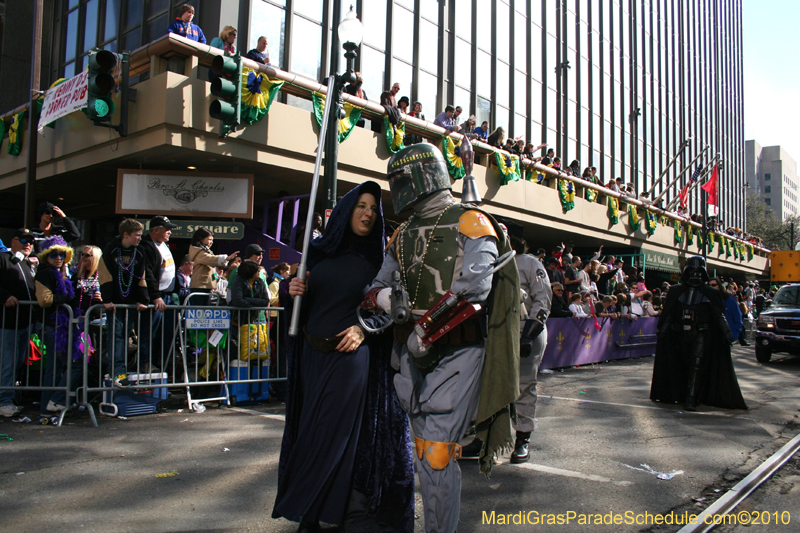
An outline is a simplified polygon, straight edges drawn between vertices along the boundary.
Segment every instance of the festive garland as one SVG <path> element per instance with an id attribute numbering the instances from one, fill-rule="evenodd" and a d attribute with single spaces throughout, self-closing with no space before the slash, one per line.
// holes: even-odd
<path id="1" fill-rule="evenodd" d="M 345 113 L 345 117 L 339 120 L 339 143 L 344 142 L 350 135 L 354 129 L 356 124 L 361 118 L 362 108 L 344 101 L 343 106 Z M 325 96 L 319 93 L 314 92 L 312 95 L 314 114 L 318 127 L 321 127 L 325 104 Z"/>
<path id="2" fill-rule="evenodd" d="M 686 231 L 687 235 L 687 246 L 693 245 L 693 240 L 694 234 L 693 229 L 691 225 L 687 225 Z"/>
<path id="3" fill-rule="evenodd" d="M 619 200 L 615 197 L 608 196 L 608 216 L 611 223 L 613 226 L 619 222 Z"/>
<path id="4" fill-rule="evenodd" d="M 650 236 L 654 235 L 657 225 L 656 215 L 647 210 L 645 221 L 647 233 Z"/>
<path id="5" fill-rule="evenodd" d="M 638 231 L 640 228 L 640 220 L 636 206 L 632 204 L 628 204 L 628 217 L 629 225 L 632 231 Z"/>
<path id="6" fill-rule="evenodd" d="M 682 224 L 677 220 L 673 220 L 674 234 L 674 239 L 676 243 L 682 243 L 683 239 L 683 229 Z"/>
<path id="7" fill-rule="evenodd" d="M 387 147 L 390 153 L 395 154 L 404 148 L 405 126 L 404 122 L 399 123 L 396 127 L 392 127 L 389 121 L 388 116 L 384 116 L 383 120 L 384 126 L 385 138 L 387 143 Z"/>
<path id="8" fill-rule="evenodd" d="M 561 205 L 564 212 L 565 213 L 571 210 L 575 207 L 575 187 L 573 182 L 565 179 L 558 179 L 557 184 L 558 194 Z"/>
<path id="9" fill-rule="evenodd" d="M 495 151 L 494 155 L 496 164 L 501 174 L 500 181 L 500 185 L 505 185 L 511 181 L 517 181 L 521 180 L 519 162 L 519 156 L 507 154 L 503 154 L 499 151 Z"/>
<path id="10" fill-rule="evenodd" d="M 273 81 L 265 74 L 244 66 L 242 70 L 241 87 L 241 97 L 242 101 L 241 120 L 249 125 L 261 120 L 268 112 L 278 92 L 284 83 L 284 81 L 280 80 Z"/>
<path id="11" fill-rule="evenodd" d="M 455 140 L 448 136 L 442 135 L 442 144 L 445 161 L 451 178 L 455 180 L 463 178 L 466 174 L 460 154 L 461 139 Z"/>

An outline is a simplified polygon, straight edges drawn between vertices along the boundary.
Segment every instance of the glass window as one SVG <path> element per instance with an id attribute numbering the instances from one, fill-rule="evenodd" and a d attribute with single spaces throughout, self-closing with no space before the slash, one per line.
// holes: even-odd
<path id="1" fill-rule="evenodd" d="M 370 99 L 377 102 L 381 93 L 385 90 L 384 86 L 385 72 L 385 55 L 368 46 L 362 46 L 361 59 L 361 72 L 365 74 L 363 76 L 364 82 L 363 87 Z"/>
<path id="2" fill-rule="evenodd" d="M 299 2 L 294 2 L 294 9 L 295 13 L 304 15 L 313 20 L 318 22 L 322 22 L 323 8 L 323 0 L 303 0 Z M 342 15 L 346 14 L 348 12 L 343 10 Z M 383 3 L 381 2 L 371 2 L 374 3 Z"/>
<path id="3" fill-rule="evenodd" d="M 541 81 L 542 79 L 542 32 L 541 27 L 533 23 L 531 26 L 531 51 L 530 49 L 532 63 L 531 68 L 531 75 L 533 79 Z"/>
<path id="4" fill-rule="evenodd" d="M 419 76 L 418 95 L 418 99 L 422 104 L 426 115 L 432 121 L 439 112 L 436 108 L 436 104 L 438 95 L 438 81 L 436 77 L 421 70 Z"/>
<path id="5" fill-rule="evenodd" d="M 546 116 L 546 124 L 548 128 L 559 129 L 556 118 L 556 114 L 558 103 L 556 90 L 548 88 L 546 95 L 547 95 Z"/>
<path id="6" fill-rule="evenodd" d="M 124 20 L 124 31 L 128 30 L 140 24 L 142 19 L 143 11 L 143 6 L 142 2 L 128 2 Z"/>
<path id="7" fill-rule="evenodd" d="M 69 0 L 68 7 L 68 9 L 71 9 L 77 6 L 79 2 L 79 0 Z"/>
<path id="8" fill-rule="evenodd" d="M 496 62 L 496 96 L 497 104 L 504 106 L 508 106 L 510 97 L 509 80 L 510 73 L 509 71 L 509 67 L 506 63 L 500 62 Z"/>
<path id="9" fill-rule="evenodd" d="M 83 47 L 85 51 L 95 48 L 97 43 L 98 19 L 98 0 L 89 0 L 85 6 L 85 30 Z"/>
<path id="10" fill-rule="evenodd" d="M 517 113 L 527 114 L 527 103 L 528 99 L 527 90 L 527 79 L 526 75 L 518 70 L 515 70 L 514 75 L 514 111 Z"/>
<path id="11" fill-rule="evenodd" d="M 601 113 L 600 104 L 600 88 L 602 84 L 602 79 L 599 68 L 596 66 L 592 66 L 592 81 L 589 87 L 591 94 L 591 103 L 593 112 L 597 113 Z"/>
<path id="12" fill-rule="evenodd" d="M 438 25 L 439 19 L 439 1 L 420 1 L 420 15 L 433 23 Z"/>
<path id="13" fill-rule="evenodd" d="M 456 35 L 470 42 L 472 39 L 472 0 L 455 0 L 455 25 Z"/>
<path id="14" fill-rule="evenodd" d="M 477 125 L 481 125 L 483 121 L 489 121 L 490 131 L 497 127 L 491 123 L 491 102 L 487 99 L 479 97 L 477 99 L 476 120 Z"/>
<path id="15" fill-rule="evenodd" d="M 545 12 L 546 10 L 545 22 L 546 26 L 545 27 L 546 32 L 553 36 L 557 35 L 556 34 L 556 3 L 552 1 L 545 1 Z"/>
<path id="16" fill-rule="evenodd" d="M 498 105 L 496 108 L 496 125 L 505 129 L 508 138 L 510 138 L 512 132 L 509 131 L 509 110 L 506 108 Z"/>
<path id="17" fill-rule="evenodd" d="M 395 0 L 396 5 L 401 5 L 413 11 L 414 9 L 414 0 Z M 351 1 L 353 0 L 348 0 Z"/>
<path id="18" fill-rule="evenodd" d="M 438 27 L 435 25 L 425 20 L 420 20 L 420 67 L 432 73 L 437 73 L 438 54 L 439 48 Z"/>
<path id="19" fill-rule="evenodd" d="M 515 68 L 525 72 L 527 71 L 527 31 L 529 25 L 525 16 L 515 12 L 514 17 L 514 27 L 515 31 L 514 42 L 514 56 Z M 539 48 L 534 44 L 532 53 Z"/>
<path id="20" fill-rule="evenodd" d="M 765 173 L 764 178 L 765 181 L 767 181 L 771 180 L 771 173 Z"/>
<path id="21" fill-rule="evenodd" d="M 485 1 L 477 3 L 476 17 L 479 22 L 476 39 L 476 43 L 480 49 L 490 52 L 491 48 L 492 30 L 493 26 L 492 21 L 491 2 Z"/>
<path id="22" fill-rule="evenodd" d="M 106 8 L 105 28 L 103 40 L 107 40 L 116 37 L 120 11 L 119 6 L 120 0 L 106 0 Z"/>
<path id="23" fill-rule="evenodd" d="M 536 80 L 532 80 L 531 85 L 531 118 L 539 123 L 543 123 L 542 108 L 542 84 Z"/>
<path id="24" fill-rule="evenodd" d="M 413 62 L 414 24 L 414 17 L 412 12 L 402 8 L 397 8 L 394 10 L 393 23 L 393 55 L 398 58 L 405 60 L 409 62 Z M 425 55 L 424 48 L 422 48 L 421 55 Z M 435 32 L 433 38 L 437 38 Z"/>
<path id="25" fill-rule="evenodd" d="M 451 104 L 457 107 L 461 105 L 463 111 L 459 119 L 462 122 L 467 120 L 470 115 L 474 114 L 470 105 L 471 93 L 456 86 L 454 93 L 454 100 Z"/>
<path id="26" fill-rule="evenodd" d="M 543 24 L 542 5 L 542 0 L 530 0 L 531 17 L 531 21 L 534 22 L 540 26 Z"/>
<path id="27" fill-rule="evenodd" d="M 156 18 L 148 23 L 148 42 L 152 42 L 160 37 L 165 34 L 165 28 L 167 28 L 170 22 L 169 15 L 168 13 L 165 13 L 161 16 Z"/>
<path id="28" fill-rule="evenodd" d="M 496 45 L 496 58 L 505 62 L 510 62 L 509 37 L 510 22 L 509 13 L 509 6 L 500 2 L 496 2 L 496 20 L 493 26 L 497 30 L 495 31 Z"/>
<path id="29" fill-rule="evenodd" d="M 148 2 L 147 13 L 147 17 L 149 18 L 159 14 L 169 9 L 169 0 L 151 0 Z"/>
<path id="30" fill-rule="evenodd" d="M 301 16 L 294 15 L 292 20 L 293 24 L 292 33 L 292 49 L 290 70 L 295 73 L 300 74 L 314 80 L 319 79 L 320 73 L 321 49 L 321 26 L 309 21 Z"/>
<path id="31" fill-rule="evenodd" d="M 79 13 L 77 9 L 67 15 L 66 38 L 64 53 L 64 61 L 67 62 L 72 60 L 75 58 L 77 42 L 78 18 Z"/>
<path id="32" fill-rule="evenodd" d="M 379 50 L 385 50 L 386 42 L 387 12 L 386 2 L 382 1 L 374 2 L 365 2 L 363 5 L 363 14 L 364 42 L 373 46 Z M 413 37 L 413 24 L 404 27 L 394 23 L 395 37 L 395 48 L 399 42 L 401 47 L 407 48 L 411 54 L 413 39 L 407 40 L 410 31 Z M 409 12 L 401 8 L 395 9 L 395 16 L 405 24 L 407 24 Z M 394 56 L 399 56 L 396 52 Z M 401 36 L 397 35 L 399 32 Z"/>
<path id="33" fill-rule="evenodd" d="M 471 90 L 471 69 L 472 65 L 471 52 L 471 45 L 467 42 L 459 38 L 455 38 L 455 56 L 454 60 L 456 65 L 455 72 L 455 83 L 459 86 Z"/>
<path id="34" fill-rule="evenodd" d="M 248 50 L 256 47 L 260 36 L 266 36 L 268 41 L 268 48 L 271 64 L 279 68 L 284 68 L 282 64 L 284 51 L 284 46 L 285 10 L 262 1 L 251 2 L 251 14 Z"/>
<path id="35" fill-rule="evenodd" d="M 487 97 L 491 97 L 491 58 L 489 54 L 481 50 L 477 50 L 477 62 L 476 66 L 477 70 L 477 90 L 478 94 Z"/>
<path id="36" fill-rule="evenodd" d="M 397 97 L 397 101 L 404 95 L 409 97 L 411 101 L 413 72 L 413 67 L 407 63 L 393 58 L 392 63 L 392 84 L 396 83 L 400 83 L 400 92 Z"/>
<path id="37" fill-rule="evenodd" d="M 548 87 L 554 89 L 557 87 L 556 78 L 557 56 L 557 48 L 558 44 L 555 38 L 548 34 L 546 41 L 546 61 L 545 72 Z"/>
<path id="38" fill-rule="evenodd" d="M 123 50 L 135 50 L 141 46 L 141 27 L 139 27 L 132 31 L 131 31 L 122 37 L 121 48 Z"/>

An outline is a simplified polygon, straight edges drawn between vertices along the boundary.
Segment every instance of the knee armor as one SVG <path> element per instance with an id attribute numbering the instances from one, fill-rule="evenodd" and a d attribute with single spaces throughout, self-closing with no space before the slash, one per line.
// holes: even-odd
<path id="1" fill-rule="evenodd" d="M 415 437 L 416 451 L 417 456 L 421 461 L 424 457 L 432 469 L 437 470 L 442 470 L 448 465 L 451 460 L 456 461 L 461 457 L 461 447 L 458 443 L 448 442 L 441 442 L 425 440 L 419 437 Z"/>

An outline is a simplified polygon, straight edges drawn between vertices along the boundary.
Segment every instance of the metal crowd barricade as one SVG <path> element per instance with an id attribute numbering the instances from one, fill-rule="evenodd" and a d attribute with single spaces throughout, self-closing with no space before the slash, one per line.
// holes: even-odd
<path id="1" fill-rule="evenodd" d="M 116 312 L 107 312 L 101 303 L 92 307 L 81 320 L 83 333 L 93 341 L 94 355 L 84 360 L 82 405 L 86 406 L 96 427 L 97 423 L 92 403 L 93 396 L 102 395 L 99 409 L 102 415 L 127 416 L 155 412 L 159 403 L 167 399 L 167 389 L 185 389 L 189 410 L 204 412 L 206 402 L 219 401 L 232 405 L 237 404 L 237 397 L 230 388 L 255 387 L 248 399 L 255 401 L 268 398 L 269 385 L 286 380 L 285 356 L 282 341 L 284 333 L 283 308 L 242 308 L 207 305 L 209 293 L 192 293 L 186 299 L 184 305 L 167 307 L 163 312 L 157 312 L 153 306 L 139 312 L 136 305 L 115 305 Z M 120 387 L 114 379 L 123 373 L 127 376 L 129 387 Z"/>
<path id="2" fill-rule="evenodd" d="M 40 423 L 61 425 L 66 411 L 72 404 L 77 393 L 71 389 L 81 381 L 75 374 L 80 367 L 80 363 L 74 360 L 73 355 L 77 355 L 74 340 L 77 333 L 77 321 L 70 306 L 64 304 L 47 308 L 41 308 L 37 301 L 21 301 L 14 307 L 3 306 L 0 336 L 0 390 L 6 397 L 3 402 L 15 400 L 16 394 L 40 390 L 42 394 L 38 400 L 45 400 L 45 405 L 40 405 L 40 413 L 45 410 L 53 392 L 64 392 L 66 409 L 59 412 L 53 412 L 40 419 Z M 13 324 L 13 328 L 6 328 L 7 319 L 9 327 Z M 45 396 L 45 391 L 51 392 Z"/>

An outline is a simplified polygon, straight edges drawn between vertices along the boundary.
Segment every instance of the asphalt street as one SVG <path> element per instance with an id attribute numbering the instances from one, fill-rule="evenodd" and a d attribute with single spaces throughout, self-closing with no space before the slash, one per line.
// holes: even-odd
<path id="1" fill-rule="evenodd" d="M 736 369 L 749 411 L 728 411 L 706 408 L 694 413 L 649 401 L 652 357 L 567 369 L 540 376 L 539 426 L 532 440 L 532 460 L 522 465 L 509 465 L 507 455 L 501 458 L 488 480 L 479 473 L 476 461 L 462 460 L 463 484 L 460 532 L 507 531 L 587 532 L 592 531 L 678 531 L 680 525 L 652 525 L 653 515 L 670 515 L 675 522 L 704 509 L 798 433 L 800 359 L 776 354 L 769 365 L 756 363 L 752 348 L 734 348 Z M 209 409 L 202 414 L 175 410 L 123 420 L 100 417 L 100 428 L 93 428 L 86 414 L 70 415 L 61 428 L 0 418 L 0 439 L 0 529 L 5 531 L 200 532 L 294 532 L 295 523 L 269 518 L 275 495 L 278 457 L 283 425 L 283 404 L 269 404 L 255 407 Z M 794 531 L 800 522 L 800 474 L 796 457 L 739 508 L 791 519 L 780 526 L 724 526 L 720 531 Z M 416 532 L 424 531 L 421 502 L 417 494 Z M 580 524 L 582 518 L 612 524 Z"/>

